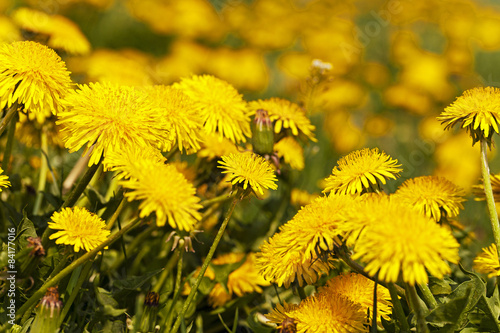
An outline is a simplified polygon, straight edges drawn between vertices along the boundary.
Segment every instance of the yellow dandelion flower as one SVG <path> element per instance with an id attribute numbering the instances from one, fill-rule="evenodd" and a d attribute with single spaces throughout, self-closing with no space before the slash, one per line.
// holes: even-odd
<path id="1" fill-rule="evenodd" d="M 361 150 L 355 151 L 341 158 L 332 171 L 332 175 L 325 179 L 326 187 L 323 192 L 327 192 L 345 194 L 360 194 L 366 191 L 378 191 L 380 188 L 380 183 L 386 184 L 386 178 L 396 179 L 396 178 L 402 170 L 397 160 L 390 157 L 376 148 L 372 149 L 365 148 Z"/>
<path id="2" fill-rule="evenodd" d="M 298 142 L 291 137 L 285 137 L 278 142 L 274 145 L 274 149 L 279 157 L 283 159 L 286 163 L 290 165 L 290 167 L 299 171 L 304 169 L 304 158 L 303 149 Z"/>
<path id="3" fill-rule="evenodd" d="M 262 293 L 263 291 L 261 286 L 268 286 L 269 282 L 262 277 L 255 265 L 255 253 L 249 253 L 245 259 L 245 254 L 241 253 L 229 253 L 217 257 L 212 262 L 213 265 L 220 265 L 236 263 L 243 261 L 242 265 L 229 274 L 227 282 L 227 290 L 219 283 L 213 288 L 209 295 L 209 304 L 214 307 L 222 306 L 231 299 L 233 295 L 240 297 L 253 292 Z"/>
<path id="4" fill-rule="evenodd" d="M 29 111 L 30 120 L 35 118 L 41 123 L 51 112 L 55 114 L 62 109 L 61 100 L 69 90 L 71 85 L 71 80 L 65 64 L 57 54 L 51 49 L 35 42 L 26 41 L 0 45 L 0 108 L 9 107 L 16 102 L 24 105 L 24 109 Z"/>
<path id="5" fill-rule="evenodd" d="M 346 213 L 348 221 L 354 225 L 366 225 L 355 242 L 353 259 L 366 263 L 365 269 L 370 276 L 378 275 L 379 280 L 390 282 L 396 282 L 400 277 L 410 285 L 428 283 L 427 271 L 435 277 L 440 278 L 451 271 L 446 261 L 457 263 L 459 259 L 458 252 L 459 244 L 453 236 L 450 230 L 443 227 L 427 216 L 420 214 L 415 214 L 415 209 L 390 198 L 385 200 L 380 200 L 381 205 L 377 205 L 377 200 L 371 200 L 356 206 Z"/>
<path id="6" fill-rule="evenodd" d="M 202 140 L 202 148 L 197 152 L 197 156 L 201 158 L 205 158 L 211 160 L 218 158 L 224 155 L 228 155 L 232 153 L 238 153 L 238 148 L 234 143 L 227 139 L 219 136 L 215 134 L 210 134 L 203 131 L 201 134 Z"/>
<path id="7" fill-rule="evenodd" d="M 500 264 L 498 256 L 497 248 L 495 244 L 492 244 L 491 246 L 483 248 L 481 253 L 474 259 L 473 265 L 475 270 L 481 273 L 488 274 L 488 277 L 500 276 Z"/>
<path id="8" fill-rule="evenodd" d="M 291 304 L 284 302 L 284 304 L 282 305 L 278 303 L 275 308 L 274 307 L 270 313 L 263 315 L 268 319 L 270 323 L 278 324 L 276 329 L 281 329 L 281 332 L 289 332 L 283 329 L 289 328 L 289 329 L 293 328 L 294 329 L 289 331 L 296 332 L 296 324 L 294 319 L 290 317 L 293 313 L 299 306 L 295 304 Z"/>
<path id="9" fill-rule="evenodd" d="M 255 114 L 256 110 L 262 109 L 267 111 L 271 121 L 275 121 L 275 133 L 280 133 L 284 129 L 290 129 L 293 135 L 297 136 L 301 133 L 311 140 L 316 141 L 314 134 L 315 126 L 311 124 L 310 120 L 307 117 L 303 109 L 296 104 L 280 98 L 273 98 L 266 100 L 259 100 L 250 102 L 249 107 L 252 113 Z"/>
<path id="10" fill-rule="evenodd" d="M 500 89 L 492 87 L 478 87 L 466 91 L 441 113 L 437 118 L 440 121 L 445 125 L 445 129 L 449 129 L 457 123 L 461 123 L 461 128 L 465 128 L 469 133 L 473 140 L 473 146 L 477 141 L 486 140 L 491 146 L 491 139 L 494 132 L 499 133 L 498 125 L 500 120 Z"/>
<path id="11" fill-rule="evenodd" d="M 462 204 L 465 194 L 464 190 L 442 177 L 432 176 L 424 176 L 406 180 L 398 189 L 395 194 L 402 203 L 415 207 L 421 213 L 433 219 L 437 222 L 441 221 L 441 218 L 451 218 L 455 217 L 459 214 L 459 210 L 464 208 Z"/>
<path id="12" fill-rule="evenodd" d="M 255 193 L 264 194 L 263 189 L 277 189 L 276 178 L 274 171 L 270 163 L 260 156 L 250 152 L 245 153 L 231 154 L 226 156 L 222 156 L 222 161 L 219 161 L 219 168 L 224 169 L 221 173 L 226 173 L 229 175 L 231 183 L 235 185 L 242 182 L 243 189 L 247 190 L 249 184 L 251 190 Z"/>
<path id="13" fill-rule="evenodd" d="M 349 300 L 362 306 L 365 313 L 370 313 L 370 322 L 373 312 L 373 297 L 375 282 L 369 279 L 360 274 L 354 273 L 348 273 L 346 274 L 339 275 L 327 281 L 327 284 L 319 289 L 320 294 L 321 293 L 339 294 L 349 299 Z M 377 289 L 377 313 L 379 322 L 381 317 L 388 321 L 392 312 L 392 308 L 391 297 L 388 289 L 378 284 Z"/>
<path id="14" fill-rule="evenodd" d="M 200 134 L 202 127 L 202 120 L 198 113 L 194 107 L 194 101 L 186 95 L 179 89 L 174 88 L 171 86 L 156 85 L 146 91 L 150 97 L 158 106 L 162 111 L 163 115 L 171 127 L 170 135 L 171 141 L 166 150 L 170 150 L 172 145 L 177 143 L 180 151 L 186 150 L 192 152 L 197 151 L 200 147 L 201 138 Z"/>
<path id="15" fill-rule="evenodd" d="M 41 11 L 30 8 L 23 7 L 18 9 L 13 13 L 12 17 L 15 23 L 22 29 L 39 34 L 46 35 L 48 39 L 46 43 L 49 47 L 60 50 L 63 50 L 70 54 L 76 55 L 83 54 L 87 54 L 90 50 L 90 44 L 77 25 L 65 17 L 60 15 L 49 15 Z"/>
<path id="16" fill-rule="evenodd" d="M 138 148 L 112 153 L 107 160 L 106 167 L 121 172 L 121 179 L 118 184 L 128 190 L 124 195 L 130 201 L 139 200 L 139 217 L 146 217 L 155 212 L 157 225 L 161 227 L 165 225 L 167 221 L 172 228 L 188 231 L 194 230 L 195 225 L 202 215 L 197 211 L 203 207 L 199 203 L 200 199 L 195 196 L 196 188 L 178 171 L 174 165 L 164 163 L 164 159 L 160 158 L 154 151 L 147 151 L 143 152 Z"/>
<path id="17" fill-rule="evenodd" d="M 293 283 L 297 283 L 300 287 L 309 284 L 313 284 L 318 280 L 320 276 L 329 272 L 333 264 L 329 259 L 325 262 L 315 257 L 311 260 L 305 259 L 305 250 L 303 246 L 298 243 L 297 236 L 281 232 L 276 234 L 262 244 L 260 248 L 261 252 L 257 253 L 256 263 L 259 268 L 261 275 L 268 281 L 287 288 Z"/>
<path id="18" fill-rule="evenodd" d="M 203 122 L 205 130 L 209 133 L 216 133 L 236 143 L 241 142 L 246 142 L 246 137 L 251 137 L 250 122 L 250 117 L 248 113 L 246 103 L 236 89 L 228 83 L 213 76 L 207 75 L 202 75 L 182 79 L 180 83 L 176 83 L 174 86 L 181 89 L 184 93 L 193 99 L 195 103 L 195 109 L 199 112 Z"/>
<path id="19" fill-rule="evenodd" d="M 90 251 L 106 240 L 110 233 L 106 228 L 105 221 L 96 215 L 81 207 L 75 207 L 73 208 L 64 208 L 59 212 L 55 212 L 48 223 L 48 227 L 58 231 L 48 237 L 51 239 L 56 239 L 56 244 L 63 244 L 73 246 L 76 253 L 81 249 Z"/>
<path id="20" fill-rule="evenodd" d="M 9 180 L 8 176 L 2 174 L 3 172 L 2 168 L 0 168 L 0 192 L 5 188 L 9 187 L 11 184 Z"/>
<path id="21" fill-rule="evenodd" d="M 292 316 L 296 323 L 297 333 L 322 333 L 326 332 L 333 333 L 343 333 L 366 332 L 366 313 L 364 308 L 360 305 L 339 294 L 323 292 L 311 297 L 306 298 L 293 313 Z"/>
<path id="22" fill-rule="evenodd" d="M 318 254 L 332 252 L 334 247 L 342 245 L 343 232 L 339 227 L 345 220 L 343 212 L 346 208 L 354 204 L 358 197 L 342 195 L 330 195 L 332 196 L 318 198 L 310 204 L 303 207 L 291 220 L 281 227 L 281 233 L 289 235 L 298 238 L 298 243 L 304 248 L 304 259 L 313 260 Z"/>
<path id="23" fill-rule="evenodd" d="M 118 151 L 124 147 L 138 146 L 144 148 L 148 146 L 166 147 L 170 140 L 169 128 L 160 110 L 152 102 L 145 93 L 133 87 L 121 86 L 109 83 L 91 83 L 87 85 L 81 85 L 78 90 L 69 93 L 65 100 L 68 109 L 58 114 L 59 119 L 56 123 L 64 126 L 62 132 L 65 145 L 71 152 L 79 150 L 82 146 L 86 146 L 86 151 L 93 146 L 88 166 L 98 163 L 101 157 L 113 151 Z"/>

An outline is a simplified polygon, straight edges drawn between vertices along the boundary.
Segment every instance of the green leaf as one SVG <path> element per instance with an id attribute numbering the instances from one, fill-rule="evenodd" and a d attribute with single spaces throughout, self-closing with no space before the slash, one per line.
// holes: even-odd
<path id="1" fill-rule="evenodd" d="M 118 306 L 118 302 L 113 298 L 110 292 L 100 287 L 96 287 L 96 295 L 98 303 L 105 307 L 107 306 L 116 307 Z"/>
<path id="2" fill-rule="evenodd" d="M 431 311 L 429 315 L 426 318 L 427 322 L 434 326 L 444 328 L 439 332 L 453 332 L 462 328 L 464 328 L 468 321 L 468 313 L 474 308 L 481 298 L 486 292 L 486 285 L 478 275 L 467 271 L 460 265 L 461 270 L 471 279 L 462 283 L 450 294 L 446 297 L 443 298 L 444 302 Z"/>
<path id="3" fill-rule="evenodd" d="M 498 320 L 500 313 L 500 301 L 498 288 L 495 288 L 493 295 L 489 298 L 484 294 L 478 302 L 477 307 L 483 311 L 487 316 L 481 320 L 481 327 L 485 329 L 492 329 L 500 332 L 500 324 Z"/>
<path id="4" fill-rule="evenodd" d="M 119 316 L 126 312 L 126 309 L 117 309 L 110 305 L 104 305 L 103 308 L 103 314 L 115 317 Z"/>
<path id="5" fill-rule="evenodd" d="M 458 284 L 454 281 L 448 278 L 440 279 L 431 276 L 430 278 L 429 276 L 429 287 L 433 295 L 447 295 L 451 293 L 452 289 L 451 285 L 455 285 Z"/>

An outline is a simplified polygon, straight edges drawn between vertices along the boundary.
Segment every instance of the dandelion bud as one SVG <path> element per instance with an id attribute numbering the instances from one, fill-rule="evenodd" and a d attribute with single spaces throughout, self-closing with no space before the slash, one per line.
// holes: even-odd
<path id="1" fill-rule="evenodd" d="M 253 149 L 255 153 L 261 155 L 272 154 L 274 145 L 274 135 L 272 123 L 269 116 L 267 111 L 263 109 L 257 109 L 255 117 L 253 122 L 252 131 L 252 139 Z"/>
<path id="2" fill-rule="evenodd" d="M 144 309 L 143 314 L 141 319 L 140 330 L 142 332 L 150 332 L 154 331 L 159 304 L 160 295 L 153 291 L 149 291 L 146 295 L 144 302 Z"/>
<path id="3" fill-rule="evenodd" d="M 58 324 L 62 306 L 62 302 L 59 298 L 58 287 L 50 287 L 47 291 L 45 296 L 41 300 L 37 307 L 35 319 L 31 327 L 31 333 L 48 333 L 57 332 L 59 327 Z"/>

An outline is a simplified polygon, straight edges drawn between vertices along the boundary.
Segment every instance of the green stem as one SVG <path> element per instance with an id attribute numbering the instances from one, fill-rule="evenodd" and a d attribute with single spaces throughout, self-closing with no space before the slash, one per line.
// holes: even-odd
<path id="1" fill-rule="evenodd" d="M 423 297 L 423 299 L 426 304 L 429 308 L 430 309 L 436 308 L 438 304 L 427 284 L 423 283 L 418 285 Z"/>
<path id="2" fill-rule="evenodd" d="M 481 170 L 483 181 L 484 186 L 484 190 L 492 228 L 495 243 L 497 248 L 497 252 L 500 258 L 500 226 L 498 216 L 496 209 L 491 183 L 489 167 L 487 157 L 487 144 L 486 140 L 481 140 Z"/>
<path id="3" fill-rule="evenodd" d="M 407 282 L 406 287 L 406 293 L 408 297 L 409 304 L 416 316 L 417 322 L 417 333 L 424 333 L 429 332 L 429 330 L 426 323 L 425 316 L 426 315 L 425 311 L 422 307 L 421 301 L 417 293 L 416 289 L 414 285 L 409 285 Z"/>
<path id="4" fill-rule="evenodd" d="M 201 202 L 201 204 L 203 207 L 207 207 L 212 205 L 218 203 L 224 202 L 234 197 L 237 193 L 237 191 L 235 191 L 231 194 L 229 196 L 226 192 L 218 196 L 211 199 L 205 200 Z"/>
<path id="5" fill-rule="evenodd" d="M 116 210 L 111 217 L 107 222 L 106 229 L 111 230 L 118 217 L 122 211 L 126 204 L 127 200 L 124 196 Z"/>
<path id="6" fill-rule="evenodd" d="M 13 117 L 17 114 L 17 109 L 18 111 L 19 106 L 17 102 L 14 102 L 8 110 L 6 115 L 5 116 L 0 122 L 0 135 L 2 135 L 7 126 L 11 121 Z"/>
<path id="7" fill-rule="evenodd" d="M 395 284 L 391 282 L 391 283 L 386 284 L 389 291 L 391 298 L 395 315 L 401 326 L 401 332 L 410 332 L 410 328 L 404 311 L 398 295 L 397 289 Z"/>
<path id="8" fill-rule="evenodd" d="M 8 127 L 7 140 L 6 146 L 4 152 L 2 163 L 2 167 L 6 172 L 8 169 L 14 141 L 14 137 L 16 126 L 17 121 L 16 120 L 17 116 L 16 118 L 17 113 L 14 113 L 13 119 L 10 122 Z"/>
<path id="9" fill-rule="evenodd" d="M 182 308 L 178 315 L 173 327 L 170 332 L 176 333 L 180 326 L 185 314 L 191 303 L 195 295 L 214 254 L 217 247 L 222 237 L 230 219 L 236 205 L 240 200 L 240 195 L 236 195 L 233 200 L 225 218 L 213 242 L 208 254 L 203 263 L 201 269 L 188 297 L 184 303 Z"/>
<path id="10" fill-rule="evenodd" d="M 90 166 L 80 180 L 76 187 L 71 191 L 66 200 L 62 205 L 61 209 L 68 207 L 72 207 L 77 201 L 80 196 L 86 188 L 89 183 L 92 179 L 94 175 L 99 168 L 102 163 L 102 159 L 96 164 Z"/>
<path id="11" fill-rule="evenodd" d="M 31 308 L 40 298 L 44 296 L 48 288 L 56 285 L 65 277 L 71 273 L 76 268 L 90 260 L 99 252 L 117 240 L 124 234 L 132 229 L 142 221 L 141 219 L 136 219 L 125 226 L 120 230 L 111 235 L 108 239 L 92 250 L 74 261 L 56 275 L 44 283 L 20 308 L 16 314 L 16 318 L 21 318 L 26 310 Z"/>
<path id="12" fill-rule="evenodd" d="M 93 263 L 93 259 L 92 257 L 85 265 L 81 273 L 75 286 L 71 292 L 71 293 L 70 297 L 66 300 L 65 301 L 64 307 L 61 313 L 59 318 L 59 322 L 57 328 L 61 326 L 63 321 L 71 307 L 72 304 L 81 290 L 81 287 L 87 278 Z"/>
<path id="13" fill-rule="evenodd" d="M 182 269 L 183 259 L 184 247 L 183 249 L 184 244 L 179 244 L 178 248 L 177 249 L 179 254 L 178 256 L 179 258 L 177 264 L 177 272 L 175 285 L 173 294 L 174 296 L 172 300 L 172 304 L 169 311 L 167 315 L 167 319 L 166 323 L 164 327 L 171 327 L 174 316 L 175 311 L 175 305 L 182 290 L 181 291 L 182 285 Z"/>
<path id="14" fill-rule="evenodd" d="M 47 159 L 48 153 L 48 145 L 47 134 L 44 126 L 41 131 L 41 164 L 39 176 L 39 180 L 37 189 L 37 193 L 33 210 L 33 215 L 37 215 L 39 214 L 43 197 L 43 191 L 45 191 L 46 182 L 48 169 L 48 163 Z"/>

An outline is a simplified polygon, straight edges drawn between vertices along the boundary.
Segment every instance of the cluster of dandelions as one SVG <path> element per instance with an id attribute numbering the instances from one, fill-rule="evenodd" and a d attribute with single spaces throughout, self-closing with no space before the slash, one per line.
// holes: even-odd
<path id="1" fill-rule="evenodd" d="M 59 280 L 87 259 L 105 249 L 121 235 L 140 223 L 154 221 L 158 228 L 167 226 L 182 237 L 187 250 L 192 250 L 192 244 L 186 245 L 191 233 L 202 227 L 204 200 L 217 202 L 236 197 L 235 203 L 251 194 L 262 197 L 268 189 L 277 190 L 276 168 L 281 168 L 284 162 L 292 168 L 304 169 L 303 151 L 299 141 L 314 140 L 314 127 L 299 106 L 282 99 L 259 100 L 252 104 L 246 102 L 238 91 L 228 83 L 213 76 L 205 75 L 186 78 L 171 86 L 158 85 L 138 88 L 109 82 L 81 84 L 73 83 L 63 61 L 52 49 L 36 42 L 28 41 L 1 45 L 0 51 L 0 106 L 8 111 L 0 131 L 17 122 L 23 123 L 17 130 L 24 130 L 31 125 L 41 130 L 44 154 L 48 154 L 47 135 L 59 137 L 61 143 L 71 152 L 83 151 L 78 164 L 87 165 L 88 169 L 76 186 L 72 187 L 61 207 L 54 211 L 42 204 L 45 181 L 39 183 L 39 189 L 33 215 L 50 214 L 50 220 L 37 247 L 44 248 L 49 240 L 68 247 L 70 253 L 84 252 L 70 269 L 55 274 L 52 278 Z M 262 287 L 270 284 L 258 275 L 253 254 L 230 254 L 213 259 L 213 264 L 247 260 L 228 277 L 228 290 L 217 284 L 210 296 L 212 306 L 221 306 L 234 295 L 240 297 L 247 293 L 262 292 Z M 213 189 L 205 187 L 202 193 L 193 183 L 194 177 L 172 160 L 173 155 L 198 154 L 199 164 L 216 159 L 221 159 L 211 172 L 225 175 L 224 180 Z M 123 198 L 120 204 L 111 211 L 89 207 L 85 199 L 80 197 L 94 175 L 105 172 L 113 174 L 103 200 L 120 194 Z M 49 290 L 53 280 L 49 280 L 21 307 L 22 312 L 28 311 L 46 290 L 50 299 L 58 299 L 58 294 Z M 137 206 L 137 212 L 129 214 L 125 228 L 116 229 L 116 222 L 126 203 Z M 251 140 L 257 142 L 267 153 L 263 157 L 251 152 L 253 145 L 239 146 Z M 6 175 L 0 175 L 0 189 L 11 185 Z M 258 128 L 252 127 L 252 116 L 265 125 Z M 180 312 L 174 325 L 178 327 L 185 314 Z M 203 277 L 208 266 L 203 264 L 199 276 Z M 253 105 L 257 105 L 264 115 L 257 115 Z M 211 248 L 215 250 L 221 238 L 216 238 Z M 11 159 L 4 155 L 6 171 Z M 221 229 L 223 233 L 231 214 L 229 214 Z M 195 284 L 188 298 L 197 293 Z M 44 180 L 47 173 L 41 170 L 40 179 Z M 8 146 L 13 144 L 13 137 L 9 136 Z M 205 262 L 212 262 L 209 255 Z M 79 280 L 87 278 L 83 274 Z"/>
<path id="2" fill-rule="evenodd" d="M 270 282 L 286 288 L 293 286 L 300 288 L 317 284 L 320 278 L 337 270 L 341 261 L 347 264 L 354 273 L 347 276 L 340 275 L 329 280 L 326 287 L 320 288 L 318 293 L 305 298 L 297 305 L 279 305 L 266 317 L 280 327 L 292 322 L 298 332 L 321 332 L 325 331 L 342 332 L 364 331 L 370 322 L 367 309 L 373 305 L 373 281 L 381 284 L 377 297 L 379 306 L 377 316 L 387 318 L 397 297 L 391 299 L 386 288 L 393 289 L 396 283 L 402 283 L 410 288 L 428 285 L 429 275 L 441 279 L 452 271 L 448 263 L 456 264 L 459 260 L 458 252 L 459 244 L 447 226 L 447 221 L 457 216 L 464 200 L 463 190 L 441 177 L 419 177 L 407 180 L 394 194 L 386 195 L 381 188 L 388 178 L 395 179 L 402 170 L 396 160 L 377 149 L 363 149 L 343 157 L 325 182 L 325 196 L 319 197 L 304 207 L 273 236 L 261 246 L 261 251 L 257 255 L 257 263 L 263 276 Z M 350 289 L 355 290 L 347 298 L 343 293 Z M 342 291 L 341 283 L 349 283 L 349 287 Z M 364 274 L 373 280 L 366 279 L 356 274 Z M 317 316 L 325 311 L 325 316 Z"/>

